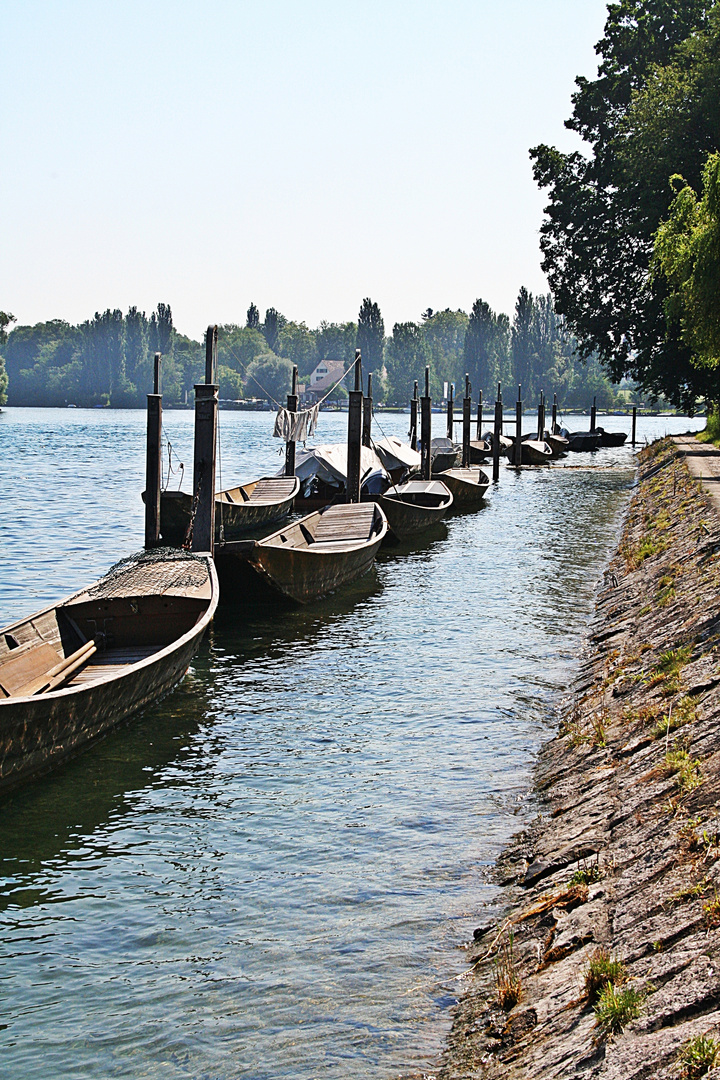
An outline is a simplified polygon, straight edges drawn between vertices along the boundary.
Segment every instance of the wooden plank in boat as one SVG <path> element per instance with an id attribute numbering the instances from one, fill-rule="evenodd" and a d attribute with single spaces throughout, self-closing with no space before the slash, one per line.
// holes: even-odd
<path id="1" fill-rule="evenodd" d="M 289 478 L 267 479 L 262 479 L 257 482 L 249 498 L 249 502 L 277 502 L 290 497 L 292 494 L 296 485 L 294 476 Z"/>
<path id="2" fill-rule="evenodd" d="M 7 696 L 15 696 L 19 690 L 43 675 L 55 666 L 62 657 L 49 643 L 44 643 L 11 652 L 0 667 L 0 683 Z"/>
<path id="3" fill-rule="evenodd" d="M 321 514 L 314 528 L 315 543 L 331 541 L 356 540 L 367 540 L 371 536 L 374 522 L 375 512 L 374 504 L 350 504 L 343 506 L 332 507 L 332 513 Z"/>

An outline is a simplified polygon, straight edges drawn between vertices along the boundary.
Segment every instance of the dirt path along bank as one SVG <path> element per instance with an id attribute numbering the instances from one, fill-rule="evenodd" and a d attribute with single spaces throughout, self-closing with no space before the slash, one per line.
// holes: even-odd
<path id="1" fill-rule="evenodd" d="M 502 857 L 498 871 L 507 891 L 508 915 L 502 924 L 477 929 L 447 1054 L 437 1079 L 603 1077 L 630 1080 L 720 1075 L 720 1007 L 720 519 L 699 482 L 689 474 L 681 448 L 665 439 L 640 454 L 640 475 L 619 549 L 606 572 L 584 661 L 562 732 L 542 751 L 536 775 L 543 805 L 541 817 Z"/>

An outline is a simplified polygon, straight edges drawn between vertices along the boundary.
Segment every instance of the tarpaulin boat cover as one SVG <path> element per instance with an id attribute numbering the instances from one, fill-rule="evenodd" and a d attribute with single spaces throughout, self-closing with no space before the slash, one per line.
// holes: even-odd
<path id="1" fill-rule="evenodd" d="M 376 452 L 385 468 L 391 471 L 404 466 L 411 469 L 419 468 L 421 464 L 421 455 L 407 444 L 402 442 L 398 437 L 388 436 L 374 443 Z"/>
<path id="2" fill-rule="evenodd" d="M 345 485 L 347 480 L 347 445 L 343 443 L 318 446 L 314 448 L 298 449 L 296 453 L 295 474 L 302 482 L 315 477 L 331 486 Z M 376 477 L 387 482 L 389 478 L 381 460 L 371 448 L 361 446 L 361 465 L 360 472 L 363 485 L 367 484 Z M 276 475 L 284 475 L 283 469 Z"/>

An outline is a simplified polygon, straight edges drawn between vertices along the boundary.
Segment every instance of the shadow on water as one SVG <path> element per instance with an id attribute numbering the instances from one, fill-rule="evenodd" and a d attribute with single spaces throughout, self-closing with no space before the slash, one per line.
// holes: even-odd
<path id="1" fill-rule="evenodd" d="M 24 907 L 54 899 L 35 880 L 46 865 L 61 855 L 63 862 L 72 865 L 73 857 L 84 852 L 89 837 L 112 819 L 119 820 L 130 806 L 129 797 L 151 786 L 170 764 L 189 759 L 193 753 L 193 742 L 207 713 L 210 690 L 208 679 L 209 650 L 206 643 L 183 681 L 165 700 L 125 722 L 45 776 L 12 793 L 0 805 L 2 824 L 2 855 L 0 859 L 0 911 L 12 906 Z"/>

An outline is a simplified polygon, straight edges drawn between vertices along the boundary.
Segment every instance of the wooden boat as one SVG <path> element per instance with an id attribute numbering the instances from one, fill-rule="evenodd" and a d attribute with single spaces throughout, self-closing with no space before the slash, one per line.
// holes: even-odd
<path id="1" fill-rule="evenodd" d="M 459 451 L 457 446 L 450 440 L 446 438 L 436 438 L 431 440 L 431 469 L 432 473 L 438 473 L 454 467 L 457 463 L 459 458 Z"/>
<path id="2" fill-rule="evenodd" d="M 521 440 L 522 458 L 522 465 L 531 465 L 535 466 L 545 464 L 552 459 L 553 455 L 551 447 L 544 441 L 539 441 L 532 437 L 526 437 Z"/>
<path id="3" fill-rule="evenodd" d="M 470 468 L 454 468 L 437 475 L 436 479 L 441 480 L 451 491 L 453 498 L 453 509 L 462 511 L 476 509 L 481 505 L 490 483 L 489 478 L 482 469 Z"/>
<path id="4" fill-rule="evenodd" d="M 442 481 L 436 479 L 431 481 L 411 480 L 398 486 L 392 487 L 377 499 L 387 518 L 389 529 L 398 540 L 410 539 L 441 521 L 453 504 L 453 497 L 449 489 Z"/>
<path id="5" fill-rule="evenodd" d="M 500 450 L 500 456 L 506 456 L 509 452 L 514 444 L 514 440 L 510 437 L 502 434 L 499 436 Z M 487 431 L 482 437 L 482 441 L 486 443 L 490 449 L 490 453 L 492 453 L 492 449 L 494 437 L 494 431 Z"/>
<path id="6" fill-rule="evenodd" d="M 287 516 L 292 512 L 294 500 L 300 490 L 300 481 L 295 477 L 264 477 L 255 481 L 216 493 L 215 524 L 215 541 L 236 539 L 252 531 L 271 524 Z M 160 525 L 162 540 L 166 545 L 179 546 L 183 543 L 190 522 L 192 510 L 192 496 L 183 492 L 166 490 L 161 493 Z"/>
<path id="7" fill-rule="evenodd" d="M 181 679 L 196 652 L 217 607 L 219 589 L 211 557 L 158 549 L 134 555 L 113 567 L 107 575 L 81 592 L 0 630 L 0 792 L 5 792 L 51 767 L 132 714 L 163 696 Z"/>
<path id="8" fill-rule="evenodd" d="M 609 432 L 601 427 L 596 427 L 592 434 L 599 434 L 600 438 L 599 447 L 618 447 L 624 445 L 628 435 L 624 432 Z"/>
<path id="9" fill-rule="evenodd" d="M 544 435 L 545 442 L 550 446 L 554 459 L 568 451 L 569 440 L 563 436 L 558 434 L 554 434 L 546 431 Z"/>
<path id="10" fill-rule="evenodd" d="M 340 504 L 328 506 L 288 525 L 260 541 L 238 541 L 224 545 L 217 554 L 223 560 L 234 557 L 247 561 L 269 586 L 293 600 L 302 603 L 313 601 L 366 573 L 372 565 L 388 526 L 384 512 L 375 501 L 356 504 Z"/>
<path id="11" fill-rule="evenodd" d="M 486 461 L 492 454 L 492 444 L 483 439 L 479 440 L 470 440 L 470 453 L 469 458 L 470 464 L 480 464 Z"/>
<path id="12" fill-rule="evenodd" d="M 598 448 L 600 441 L 600 436 L 595 432 L 586 431 L 574 432 L 570 432 L 565 428 L 561 428 L 559 433 L 568 439 L 568 450 L 574 452 L 589 452 Z"/>

